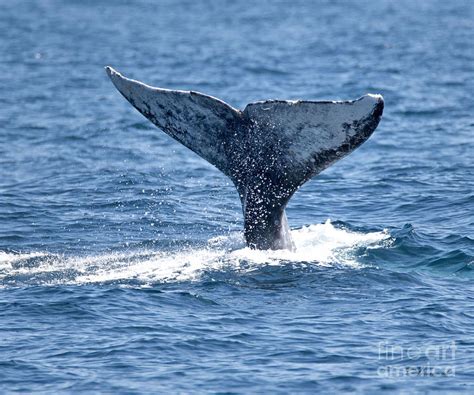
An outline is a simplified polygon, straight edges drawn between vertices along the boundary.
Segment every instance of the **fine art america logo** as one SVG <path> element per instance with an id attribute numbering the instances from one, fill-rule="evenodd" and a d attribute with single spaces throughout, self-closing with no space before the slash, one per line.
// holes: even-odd
<path id="1" fill-rule="evenodd" d="M 455 377 L 455 367 L 454 363 L 456 354 L 456 343 L 453 341 L 447 343 L 436 345 L 410 346 L 410 347 L 384 342 L 379 343 L 378 351 L 378 359 L 382 363 L 377 370 L 377 375 L 381 377 L 404 377 L 411 376 L 434 377 Z"/>

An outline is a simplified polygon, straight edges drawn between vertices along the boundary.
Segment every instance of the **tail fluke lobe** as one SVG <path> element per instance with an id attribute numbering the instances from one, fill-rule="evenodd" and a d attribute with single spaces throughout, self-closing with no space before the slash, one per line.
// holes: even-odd
<path id="1" fill-rule="evenodd" d="M 220 100 L 200 93 L 154 88 L 124 77 L 108 66 L 107 72 L 115 86 L 132 105 L 163 131 L 214 165 L 233 181 L 238 191 L 242 203 L 245 226 L 244 234 L 248 245 L 253 248 L 264 249 L 292 248 L 292 244 L 286 219 L 285 208 L 290 198 L 300 186 L 336 161 L 347 155 L 369 138 L 379 123 L 384 105 L 382 97 L 378 95 L 366 95 L 357 100 L 340 102 L 288 101 L 273 100 L 248 104 L 244 111 L 237 110 Z"/>
<path id="2" fill-rule="evenodd" d="M 230 155 L 226 152 L 233 149 L 227 146 L 231 140 L 228 135 L 235 132 L 236 127 L 240 124 L 241 112 L 213 97 L 190 91 L 181 91 L 155 88 L 125 77 L 110 67 L 106 67 L 106 71 L 115 86 L 124 97 L 140 112 L 163 131 L 205 159 L 227 175 L 231 166 L 229 162 Z"/>
<path id="3" fill-rule="evenodd" d="M 384 103 L 381 95 L 366 95 L 357 100 L 336 102 L 324 101 L 268 101 L 249 104 L 243 112 L 257 127 L 261 134 L 266 136 L 265 144 L 274 146 L 276 141 L 283 154 L 279 156 L 277 166 L 286 173 L 291 184 L 299 186 L 338 160 L 346 156 L 369 138 L 379 123 L 383 111 Z M 264 129 L 271 132 L 264 133 Z"/>

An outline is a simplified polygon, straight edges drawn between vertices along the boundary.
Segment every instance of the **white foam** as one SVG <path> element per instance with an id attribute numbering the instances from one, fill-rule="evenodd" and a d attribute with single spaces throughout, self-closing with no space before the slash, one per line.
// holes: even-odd
<path id="1" fill-rule="evenodd" d="M 241 233 L 211 239 L 205 248 L 197 248 L 171 252 L 145 250 L 80 257 L 69 257 L 39 252 L 25 254 L 0 252 L 0 282 L 3 286 L 12 285 L 44 284 L 84 284 L 131 280 L 135 280 L 144 285 L 166 282 L 187 281 L 198 281 L 204 272 L 229 270 L 236 271 L 240 274 L 257 269 L 263 265 L 281 265 L 289 263 L 318 265 L 327 267 L 336 265 L 357 268 L 361 267 L 356 252 L 359 247 L 371 248 L 382 247 L 383 242 L 391 238 L 387 231 L 366 233 L 356 232 L 334 227 L 329 220 L 322 224 L 311 225 L 291 232 L 296 247 L 295 251 L 280 250 L 276 251 L 259 251 L 246 248 Z M 16 276 L 22 276 L 21 280 L 15 281 Z"/>
<path id="2" fill-rule="evenodd" d="M 27 259 L 39 257 L 47 256 L 48 254 L 40 252 L 32 253 L 20 254 L 22 253 L 7 253 L 3 251 L 0 251 L 0 265 L 4 264 L 7 265 L 11 264 L 15 262 L 20 261 Z"/>

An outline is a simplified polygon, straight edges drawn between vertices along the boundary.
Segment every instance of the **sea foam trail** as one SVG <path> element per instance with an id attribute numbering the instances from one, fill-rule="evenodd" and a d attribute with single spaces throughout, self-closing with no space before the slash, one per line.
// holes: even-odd
<path id="1" fill-rule="evenodd" d="M 183 281 L 198 281 L 204 273 L 215 271 L 237 271 L 241 274 L 265 265 L 282 265 L 290 262 L 326 266 L 346 266 L 356 268 L 361 267 L 356 252 L 359 248 L 373 248 L 382 247 L 390 238 L 388 231 L 364 233 L 337 228 L 328 220 L 323 224 L 312 225 L 291 231 L 296 247 L 295 251 L 279 250 L 258 251 L 247 248 L 240 233 L 212 238 L 204 248 L 190 248 L 178 251 L 153 251 L 149 250 L 131 251 L 90 256 L 70 257 L 39 252 L 29 253 L 8 253 L 0 251 L 0 278 L 1 286 L 14 286 L 99 283 L 133 280 L 143 284 Z"/>

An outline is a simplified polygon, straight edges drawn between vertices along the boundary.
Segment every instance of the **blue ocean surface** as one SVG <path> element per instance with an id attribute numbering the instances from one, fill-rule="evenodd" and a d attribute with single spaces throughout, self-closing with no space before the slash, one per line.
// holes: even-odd
<path id="1" fill-rule="evenodd" d="M 444 1 L 248 1 L 126 0 L 106 1 L 78 0 L 4 1 L 0 1 L 0 393 L 342 393 L 474 393 L 474 3 L 470 0 Z M 318 100 L 355 99 L 367 93 L 381 93 L 386 101 L 383 119 L 373 136 L 360 148 L 303 186 L 290 201 L 287 212 L 296 251 L 254 251 L 245 247 L 240 199 L 230 180 L 204 160 L 157 129 L 120 96 L 103 71 L 106 65 L 153 86 L 205 92 L 241 109 L 249 102 L 272 98 Z"/>

